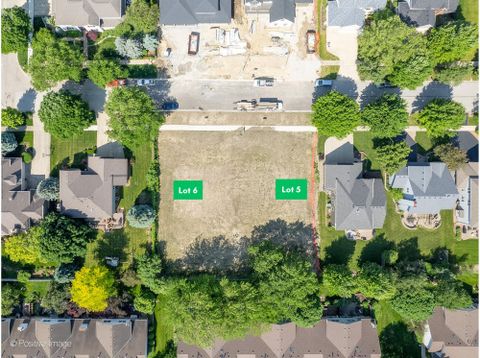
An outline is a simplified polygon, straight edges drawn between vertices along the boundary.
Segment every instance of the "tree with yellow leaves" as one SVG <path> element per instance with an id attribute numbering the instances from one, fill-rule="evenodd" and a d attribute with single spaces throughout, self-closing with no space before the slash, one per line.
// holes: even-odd
<path id="1" fill-rule="evenodd" d="M 73 282 L 72 280 L 71 297 L 72 301 L 89 311 L 98 312 L 105 310 L 108 305 L 107 301 L 109 297 L 116 295 L 115 279 L 111 271 L 107 268 L 103 266 L 96 266 L 94 267 L 84 267 L 76 273 Z"/>

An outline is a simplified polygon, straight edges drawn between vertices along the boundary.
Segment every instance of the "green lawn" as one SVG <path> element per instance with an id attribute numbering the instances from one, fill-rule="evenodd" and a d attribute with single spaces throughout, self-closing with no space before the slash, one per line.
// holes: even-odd
<path id="1" fill-rule="evenodd" d="M 424 154 L 429 151 L 433 149 L 433 144 L 430 137 L 428 136 L 426 132 L 416 132 L 416 135 L 415 140 L 419 146 L 419 152 L 420 154 Z"/>
<path id="2" fill-rule="evenodd" d="M 71 167 L 83 167 L 82 163 L 89 153 L 93 153 L 96 148 L 96 131 L 84 131 L 82 134 L 70 139 L 62 139 L 51 136 L 51 175 L 56 176 L 58 175 L 58 171 L 64 166 Z"/>
<path id="3" fill-rule="evenodd" d="M 14 132 L 14 134 L 18 144 L 17 148 L 12 152 L 8 153 L 9 158 L 10 157 L 18 157 L 29 148 L 33 148 L 33 132 L 28 131 L 26 132 Z"/>
<path id="4" fill-rule="evenodd" d="M 471 23 L 478 24 L 478 1 L 476 0 L 460 0 L 460 3 L 457 12 L 459 18 L 462 18 Z"/>
<path id="5" fill-rule="evenodd" d="M 325 142 L 328 138 L 329 137 L 321 134 L 318 134 L 317 137 L 318 138 L 317 145 L 317 151 L 319 154 L 323 154 L 324 152 L 324 148 Z"/>
<path id="6" fill-rule="evenodd" d="M 381 170 L 377 163 L 377 158 L 374 148 L 373 139 L 373 135 L 368 131 L 362 131 L 353 133 L 354 141 L 354 147 L 360 152 L 364 153 L 368 157 L 367 167 L 371 170 Z"/>
<path id="7" fill-rule="evenodd" d="M 41 301 L 41 300 L 46 294 L 48 290 L 49 282 L 47 281 L 29 281 L 26 285 L 25 298 L 27 302 L 37 301 Z"/>
<path id="8" fill-rule="evenodd" d="M 379 301 L 373 305 L 374 314 L 377 324 L 377 331 L 379 335 L 381 350 L 383 356 L 394 357 L 407 357 L 411 358 L 416 357 L 420 357 L 420 349 L 418 345 L 417 337 L 410 327 L 403 321 L 399 314 L 392 309 L 388 302 L 384 301 Z"/>
<path id="9" fill-rule="evenodd" d="M 173 329 L 164 318 L 164 310 L 169 309 L 162 304 L 162 300 L 161 296 L 158 297 L 156 306 L 154 314 L 155 315 L 156 331 L 155 337 L 156 337 L 155 353 L 160 353 L 164 351 L 167 347 L 168 341 L 172 340 L 174 334 Z"/>
<path id="10" fill-rule="evenodd" d="M 322 64 L 320 74 L 320 78 L 327 79 L 331 79 L 333 80 L 337 78 L 337 75 L 339 71 L 340 67 L 339 65 L 331 65 L 323 66 Z"/>

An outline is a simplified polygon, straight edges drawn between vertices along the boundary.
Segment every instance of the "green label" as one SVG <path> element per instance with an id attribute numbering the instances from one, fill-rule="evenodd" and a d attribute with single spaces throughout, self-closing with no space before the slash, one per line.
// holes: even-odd
<path id="1" fill-rule="evenodd" d="M 199 180 L 175 180 L 173 183 L 173 200 L 203 200 L 203 181 Z"/>
<path id="2" fill-rule="evenodd" d="M 307 190 L 307 179 L 276 179 L 276 191 L 275 189 L 276 196 L 276 200 L 307 200 L 308 193 Z"/>

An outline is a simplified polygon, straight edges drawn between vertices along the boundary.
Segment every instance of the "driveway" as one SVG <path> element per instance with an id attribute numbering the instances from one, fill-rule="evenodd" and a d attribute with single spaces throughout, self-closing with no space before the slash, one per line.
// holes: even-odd
<path id="1" fill-rule="evenodd" d="M 1 57 L 2 62 L 1 71 L 1 85 L 2 89 L 1 93 L 2 101 L 2 107 L 11 107 L 16 108 L 22 111 L 33 111 L 36 94 L 32 87 L 29 76 L 26 74 L 20 66 L 16 54 L 2 54 Z"/>
<path id="2" fill-rule="evenodd" d="M 340 62 L 340 66 L 339 75 L 359 81 L 359 78 L 357 72 L 356 60 L 357 56 L 357 31 L 347 29 L 347 30 L 336 27 L 327 27 L 327 34 L 326 38 L 327 42 L 327 50 L 338 57 Z"/>

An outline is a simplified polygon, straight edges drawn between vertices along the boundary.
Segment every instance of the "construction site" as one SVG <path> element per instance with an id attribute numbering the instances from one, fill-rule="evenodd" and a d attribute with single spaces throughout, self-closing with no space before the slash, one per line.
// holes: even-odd
<path id="1" fill-rule="evenodd" d="M 159 216 L 159 240 L 165 244 L 166 255 L 169 259 L 176 260 L 191 254 L 192 247 L 200 242 L 206 245 L 212 245 L 215 239 L 221 237 L 221 243 L 234 245 L 245 236 L 250 234 L 255 227 L 273 220 L 282 220 L 288 223 L 299 223 L 310 228 L 316 222 L 315 215 L 316 204 L 314 158 L 316 151 L 316 134 L 311 131 L 283 131 L 267 127 L 241 127 L 235 130 L 217 131 L 161 131 L 159 138 L 159 156 L 161 171 L 161 200 Z M 308 180 L 308 200 L 275 200 L 276 180 L 280 178 L 302 178 Z M 203 200 L 174 200 L 173 192 L 174 182 L 180 180 L 203 180 Z"/>
<path id="2" fill-rule="evenodd" d="M 303 3 L 296 6 L 293 18 L 289 21 L 284 20 L 272 22 L 268 12 L 261 8 L 250 6 L 242 1 L 235 1 L 235 16 L 231 23 L 222 25 L 202 24 L 183 26 L 163 26 L 160 48 L 160 64 L 166 68 L 171 77 L 190 79 L 198 78 L 207 79 L 250 79 L 261 76 L 268 76 L 280 80 L 311 80 L 317 77 L 321 62 L 316 55 L 307 50 L 307 33 L 315 30 L 314 8 L 313 3 Z"/>

